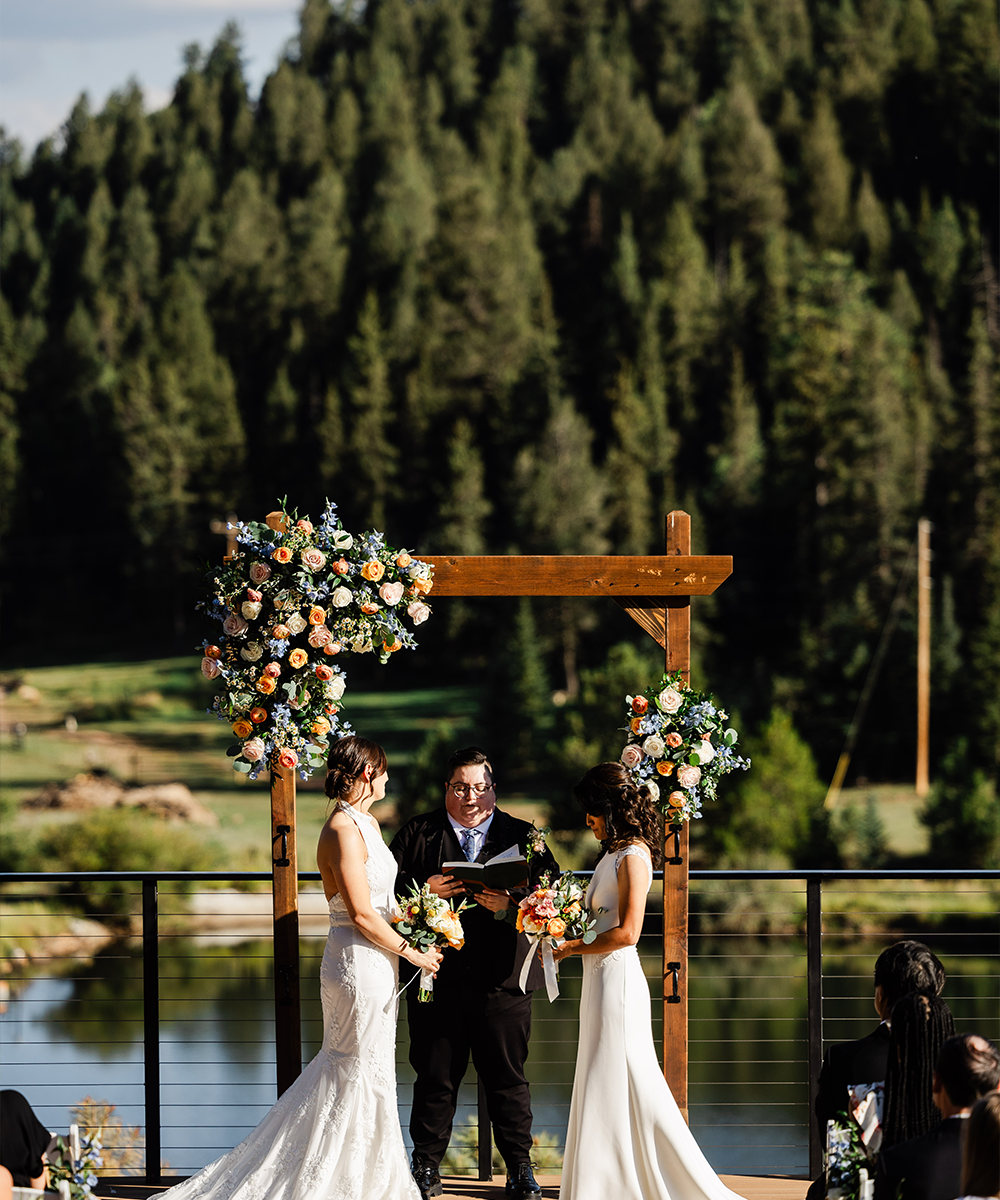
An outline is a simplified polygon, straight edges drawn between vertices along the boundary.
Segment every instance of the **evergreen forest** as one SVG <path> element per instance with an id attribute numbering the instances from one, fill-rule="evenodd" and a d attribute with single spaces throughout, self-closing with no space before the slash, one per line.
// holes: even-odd
<path id="1" fill-rule="evenodd" d="M 695 600 L 695 684 L 715 690 L 735 712 L 763 769 L 743 785 L 744 829 L 804 861 L 825 835 L 816 814 L 898 588 L 900 613 L 850 776 L 912 779 L 915 737 L 916 520 L 933 521 L 932 778 L 938 779 L 939 846 L 956 854 L 996 826 L 993 786 L 1000 768 L 1000 303 L 998 299 L 998 35 L 995 5 L 976 0 L 304 0 L 299 29 L 256 99 L 247 92 L 238 27 L 228 25 L 211 48 L 187 46 L 171 104 L 148 113 L 137 83 L 112 95 L 100 112 L 81 96 L 59 136 L 30 149 L 3 138 L 0 333 L 0 457 L 3 648 L 8 663 L 189 650 L 207 631 L 194 607 L 225 544 L 211 526 L 232 512 L 256 520 L 284 496 L 305 515 L 334 498 L 348 529 L 383 528 L 392 544 L 441 553 L 655 553 L 663 549 L 663 514 L 677 507 L 692 513 L 695 553 L 733 554 L 736 573 L 712 598 Z M 505 743 L 509 770 L 562 779 L 605 749 L 624 692 L 649 683 L 659 652 L 613 604 L 441 600 L 414 656 L 398 656 L 374 686 L 481 681 L 492 696 L 491 741 Z"/>

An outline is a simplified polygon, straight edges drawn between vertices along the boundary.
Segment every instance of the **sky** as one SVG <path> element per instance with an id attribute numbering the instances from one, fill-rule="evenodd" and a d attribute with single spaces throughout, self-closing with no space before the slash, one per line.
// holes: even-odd
<path id="1" fill-rule="evenodd" d="M 194 41 L 208 49 L 228 20 L 237 20 L 242 33 L 247 76 L 254 96 L 274 66 L 287 40 L 296 34 L 300 0 L 3 0 L 0 9 L 0 123 L 8 136 L 19 138 L 29 154 L 40 140 L 59 131 L 81 92 L 88 92 L 93 109 L 101 109 L 109 94 L 135 77 L 145 92 L 147 110 L 168 104 L 174 83 L 182 72 L 182 47 Z"/>

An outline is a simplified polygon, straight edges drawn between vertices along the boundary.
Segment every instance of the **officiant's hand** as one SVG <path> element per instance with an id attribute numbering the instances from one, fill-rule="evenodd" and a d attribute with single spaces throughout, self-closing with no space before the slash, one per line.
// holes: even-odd
<path id="1" fill-rule="evenodd" d="M 492 890 L 484 887 L 474 898 L 476 902 L 495 913 L 510 906 L 511 898 L 507 891 Z"/>
<path id="2" fill-rule="evenodd" d="M 465 894 L 465 887 L 462 882 L 449 875 L 437 874 L 430 876 L 427 880 L 427 885 L 433 894 L 448 899 Z"/>

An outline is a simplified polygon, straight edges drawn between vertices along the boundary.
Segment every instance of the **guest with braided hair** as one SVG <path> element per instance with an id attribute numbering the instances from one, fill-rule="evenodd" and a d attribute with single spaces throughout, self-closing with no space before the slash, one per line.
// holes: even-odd
<path id="1" fill-rule="evenodd" d="M 980 1097 L 996 1091 L 1000 1076 L 1000 1057 L 993 1043 L 975 1033 L 946 1038 L 937 1055 L 931 1082 L 933 1104 L 941 1117 L 927 1132 L 884 1149 L 879 1157 L 875 1183 L 875 1200 L 955 1200 L 962 1191 L 962 1147 L 964 1128 L 973 1106 Z M 913 1125 L 926 1118 L 921 1103 L 913 1103 L 907 1107 L 907 1117 Z M 911 1004 L 906 1011 L 916 1016 L 915 1028 L 921 1028 L 920 1005 Z M 936 1021 L 929 1010 L 923 1023 L 925 1037 Z M 917 1050 L 919 1035 L 906 1037 L 910 1050 Z M 938 1030 L 948 1023 L 943 1013 L 938 1015 Z M 893 1013 L 893 1033 L 896 1034 L 897 1006 Z"/>
<path id="2" fill-rule="evenodd" d="M 586 904 L 596 918 L 597 938 L 589 944 L 570 938 L 553 952 L 557 961 L 578 953 L 584 956 L 579 1042 L 560 1193 L 564 1200 L 738 1200 L 712 1170 L 674 1101 L 658 1063 L 652 1037 L 649 988 L 636 950 L 655 863 L 660 862 L 661 824 L 649 787 L 637 787 L 621 763 L 606 762 L 591 768 L 573 791 L 586 813 L 586 822 L 604 851 L 586 895 Z"/>
<path id="3" fill-rule="evenodd" d="M 892 1009 L 884 1104 L 882 1150 L 923 1135 L 941 1120 L 933 1099 L 933 1082 L 935 1065 L 942 1046 L 955 1032 L 952 1014 L 946 1002 L 939 997 L 913 992 L 901 998 Z"/>

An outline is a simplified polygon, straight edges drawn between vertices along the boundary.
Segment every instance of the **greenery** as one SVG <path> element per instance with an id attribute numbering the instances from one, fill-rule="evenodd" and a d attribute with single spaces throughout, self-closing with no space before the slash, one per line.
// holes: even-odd
<path id="1" fill-rule="evenodd" d="M 695 607 L 696 686 L 712 688 L 761 731 L 777 705 L 829 779 L 919 515 L 935 522 L 934 755 L 965 736 L 969 768 L 994 781 L 1000 756 L 1000 415 L 997 356 L 997 26 L 985 0 L 894 0 L 847 6 L 833 0 L 650 0 L 375 0 L 351 6 L 304 0 L 298 34 L 254 101 L 246 90 L 238 31 L 229 25 L 209 50 L 189 46 L 171 104 L 147 114 L 139 86 L 125 87 L 97 112 L 81 97 L 60 135 L 29 152 L 7 138 L 1 150 L 0 493 L 6 662 L 184 650 L 206 634 L 192 616 L 204 562 L 222 554 L 211 519 L 262 516 L 286 493 L 303 512 L 334 496 L 349 528 L 383 527 L 395 542 L 433 552 L 648 552 L 662 549 L 662 512 L 676 506 L 692 512 L 697 551 L 736 554 L 735 577 Z M 510 745 L 507 777 L 557 792 L 546 772 L 600 736 L 571 718 L 586 704 L 586 671 L 603 669 L 626 626 L 615 606 L 576 601 L 444 603 L 418 654 L 389 668 L 395 684 L 488 681 L 511 720 L 489 727 L 490 743 Z M 856 772 L 880 780 L 909 776 L 913 755 L 913 605 L 908 600 L 855 755 Z M 54 631 L 51 603 L 26 603 L 41 566 L 72 582 L 72 624 Z"/>

